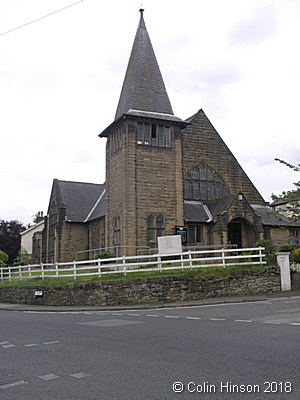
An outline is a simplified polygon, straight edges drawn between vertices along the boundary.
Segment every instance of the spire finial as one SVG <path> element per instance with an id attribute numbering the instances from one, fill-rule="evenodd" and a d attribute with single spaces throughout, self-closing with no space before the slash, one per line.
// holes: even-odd
<path id="1" fill-rule="evenodd" d="M 141 13 L 141 17 L 143 17 L 143 13 L 144 11 L 143 6 L 141 3 L 141 7 L 139 11 Z"/>

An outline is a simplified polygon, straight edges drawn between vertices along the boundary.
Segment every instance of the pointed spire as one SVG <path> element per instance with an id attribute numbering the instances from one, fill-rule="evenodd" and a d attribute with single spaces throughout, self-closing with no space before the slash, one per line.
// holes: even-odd
<path id="1" fill-rule="evenodd" d="M 173 115 L 172 108 L 154 52 L 146 27 L 143 15 L 144 9 L 140 8 L 140 19 L 132 49 L 120 97 L 115 118 L 119 117 L 130 110 L 134 110 L 152 112 Z"/>

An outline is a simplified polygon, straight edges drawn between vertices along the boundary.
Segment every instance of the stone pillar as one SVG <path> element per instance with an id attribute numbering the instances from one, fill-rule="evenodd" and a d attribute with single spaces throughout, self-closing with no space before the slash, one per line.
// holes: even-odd
<path id="1" fill-rule="evenodd" d="M 276 254 L 277 258 L 277 264 L 278 264 L 280 268 L 281 278 L 281 290 L 284 291 L 290 291 L 291 289 L 291 276 L 290 271 L 289 252 L 282 252 Z"/>

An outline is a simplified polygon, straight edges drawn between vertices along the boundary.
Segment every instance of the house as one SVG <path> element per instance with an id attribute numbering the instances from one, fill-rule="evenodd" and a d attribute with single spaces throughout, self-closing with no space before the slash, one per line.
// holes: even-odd
<path id="1" fill-rule="evenodd" d="M 290 228 L 300 230 L 287 219 L 280 224 L 269 217 L 269 207 L 201 108 L 188 119 L 183 120 L 174 114 L 145 23 L 142 8 L 139 22 L 114 119 L 100 134 L 100 138 L 106 138 L 106 184 L 97 184 L 54 180 L 43 235 L 43 260 L 50 262 L 74 260 L 80 253 L 88 257 L 94 249 L 121 250 L 123 255 L 130 255 L 157 247 L 158 236 L 181 234 L 185 245 L 224 245 L 231 243 L 241 247 L 252 247 L 258 239 L 270 238 L 277 243 L 287 242 Z"/>
<path id="2" fill-rule="evenodd" d="M 26 263 L 30 260 L 31 263 L 41 262 L 42 253 L 41 248 L 41 242 L 42 234 L 45 225 L 44 221 L 43 212 L 38 212 L 35 224 L 20 233 L 21 239 L 20 257 L 16 262 L 22 262 Z"/>

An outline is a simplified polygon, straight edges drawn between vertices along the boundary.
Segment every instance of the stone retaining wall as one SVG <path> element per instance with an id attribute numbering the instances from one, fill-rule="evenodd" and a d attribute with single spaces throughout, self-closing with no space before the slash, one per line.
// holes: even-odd
<path id="1" fill-rule="evenodd" d="M 5 303 L 65 306 L 63 305 L 86 306 L 97 305 L 101 306 L 108 305 L 123 305 L 154 304 L 195 300 L 221 296 L 238 296 L 280 291 L 280 272 L 278 268 L 268 268 L 258 272 L 247 269 L 234 272 L 226 278 L 218 279 L 208 276 L 189 276 L 149 278 L 121 280 L 87 283 L 70 284 L 65 286 L 50 287 L 38 286 L 25 287 L 19 286 L 0 287 L 0 302 Z M 35 291 L 43 291 L 43 296 L 36 296 Z"/>

